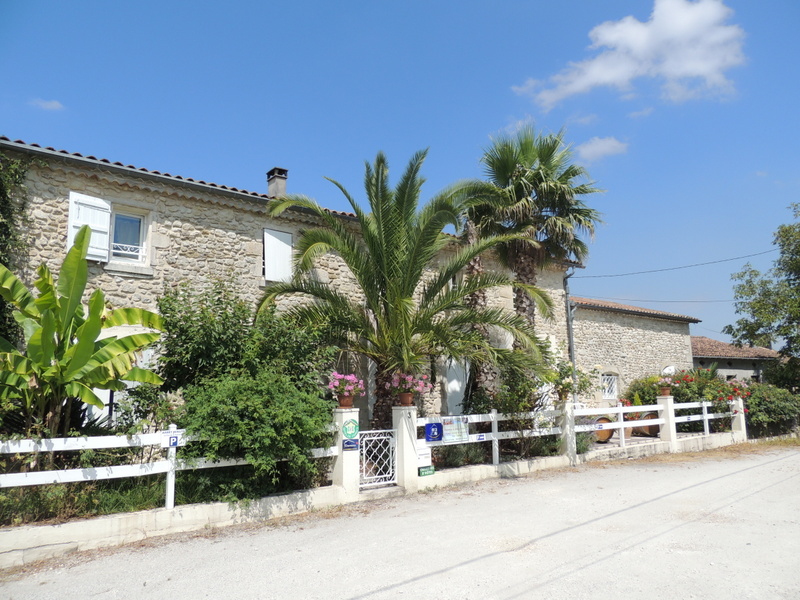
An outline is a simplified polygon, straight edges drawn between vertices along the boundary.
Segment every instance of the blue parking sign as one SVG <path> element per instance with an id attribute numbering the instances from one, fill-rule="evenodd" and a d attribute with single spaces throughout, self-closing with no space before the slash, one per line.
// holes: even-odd
<path id="1" fill-rule="evenodd" d="M 425 440 L 430 442 L 431 441 L 441 441 L 443 434 L 443 428 L 441 423 L 430 423 L 425 425 Z"/>

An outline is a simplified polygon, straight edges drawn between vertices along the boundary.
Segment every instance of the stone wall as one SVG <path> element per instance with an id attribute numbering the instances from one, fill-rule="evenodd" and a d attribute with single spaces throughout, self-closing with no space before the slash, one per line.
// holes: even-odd
<path id="1" fill-rule="evenodd" d="M 31 267 L 23 274 L 30 284 L 36 266 L 44 261 L 57 274 L 66 252 L 70 190 L 110 201 L 115 208 L 126 208 L 145 213 L 148 231 L 147 260 L 142 264 L 115 262 L 102 263 L 90 262 L 90 287 L 101 287 L 113 306 L 132 306 L 154 309 L 156 297 L 167 287 L 187 281 L 199 287 L 216 278 L 228 279 L 246 301 L 255 303 L 263 293 L 263 228 L 270 227 L 287 231 L 297 236 L 304 223 L 295 216 L 277 221 L 266 216 L 266 203 L 257 199 L 249 200 L 236 196 L 190 189 L 164 182 L 113 173 L 97 168 L 77 168 L 71 164 L 52 161 L 45 165 L 32 165 L 28 180 L 31 239 L 35 240 L 30 249 L 29 263 Z M 325 263 L 330 270 L 328 278 L 342 279 L 343 275 L 332 259 Z"/>
<path id="2" fill-rule="evenodd" d="M 633 379 L 659 373 L 667 366 L 674 366 L 680 369 L 692 369 L 692 359 L 688 322 L 634 315 L 579 307 L 576 312 L 574 323 L 575 334 L 576 360 L 579 368 L 588 372 L 595 368 L 600 374 L 605 373 L 617 374 L 620 398 Z M 586 400 L 590 403 L 601 404 L 603 394 L 599 391 Z"/>

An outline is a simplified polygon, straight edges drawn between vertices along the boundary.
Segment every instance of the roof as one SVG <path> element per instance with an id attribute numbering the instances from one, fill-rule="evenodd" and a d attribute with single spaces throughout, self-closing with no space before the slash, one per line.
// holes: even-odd
<path id="1" fill-rule="evenodd" d="M 4 136 L 0 136 L 0 148 L 5 148 L 30 153 L 41 156 L 52 156 L 71 161 L 92 165 L 114 171 L 119 171 L 157 179 L 168 180 L 173 183 L 191 187 L 210 189 L 240 196 L 245 196 L 251 200 L 260 200 L 265 202 L 275 198 L 263 193 L 254 192 L 233 187 L 158 171 L 132 165 L 126 165 L 121 162 L 113 162 L 104 158 L 99 159 L 94 156 L 60 150 L 50 147 L 42 147 L 37 144 L 29 144 L 21 140 L 13 140 Z M 333 214 L 354 219 L 355 214 L 327 209 Z"/>
<path id="2" fill-rule="evenodd" d="M 571 300 L 580 308 L 610 312 L 620 312 L 640 316 L 667 320 L 680 321 L 690 323 L 699 323 L 700 319 L 688 316 L 645 308 L 628 305 L 602 300 L 591 299 L 571 296 Z"/>
<path id="3" fill-rule="evenodd" d="M 756 359 L 776 359 L 780 358 L 779 352 L 768 348 L 753 346 L 742 346 L 740 347 L 717 340 L 701 336 L 691 336 L 692 353 L 694 357 L 713 358 Z"/>

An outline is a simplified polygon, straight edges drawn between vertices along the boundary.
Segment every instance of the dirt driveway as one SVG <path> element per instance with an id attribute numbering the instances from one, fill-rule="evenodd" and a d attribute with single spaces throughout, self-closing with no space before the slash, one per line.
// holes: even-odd
<path id="1" fill-rule="evenodd" d="M 283 521 L 279 525 L 257 526 L 152 541 L 109 551 L 88 553 L 48 562 L 34 569 L 8 574 L 0 585 L 0 597 L 14 599 L 160 598 L 164 599 L 229 598 L 375 599 L 379 598 L 482 599 L 546 598 L 740 599 L 800 598 L 800 448 L 742 449 L 594 465 L 380 501 Z"/>

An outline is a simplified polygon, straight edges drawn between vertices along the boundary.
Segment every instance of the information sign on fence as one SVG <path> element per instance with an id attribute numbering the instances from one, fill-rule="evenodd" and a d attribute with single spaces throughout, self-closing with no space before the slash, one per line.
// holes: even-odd
<path id="1" fill-rule="evenodd" d="M 434 441 L 442 441 L 442 423 L 426 423 L 425 426 L 425 440 L 429 442 Z"/>
<path id="2" fill-rule="evenodd" d="M 350 439 L 346 438 L 342 440 L 342 447 L 344 451 L 353 451 L 359 449 L 359 439 Z"/>
<path id="3" fill-rule="evenodd" d="M 417 448 L 417 463 L 418 467 L 427 467 L 432 465 L 432 453 L 430 448 Z"/>
<path id="4" fill-rule="evenodd" d="M 446 444 L 465 443 L 469 442 L 468 423 L 468 418 L 464 416 L 450 416 L 442 418 L 442 442 Z"/>
<path id="5" fill-rule="evenodd" d="M 174 448 L 186 446 L 185 429 L 176 429 L 174 430 L 169 430 L 161 431 L 161 448 Z"/>
<path id="6" fill-rule="evenodd" d="M 342 433 L 345 439 L 353 439 L 357 438 L 359 431 L 359 426 L 357 421 L 353 419 L 350 419 L 343 424 L 342 429 Z"/>

